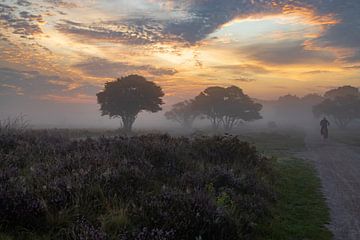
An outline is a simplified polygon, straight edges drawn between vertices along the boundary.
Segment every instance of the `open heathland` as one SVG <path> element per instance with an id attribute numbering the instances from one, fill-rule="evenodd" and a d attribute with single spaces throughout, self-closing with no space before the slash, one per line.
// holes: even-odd
<path id="1" fill-rule="evenodd" d="M 3 239 L 87 239 L 91 240 L 112 239 L 160 239 L 165 240 L 176 239 L 251 239 L 254 235 L 259 222 L 271 214 L 270 210 L 276 195 L 272 189 L 273 173 L 271 160 L 258 154 L 255 147 L 232 136 L 187 138 L 183 137 L 174 138 L 167 135 L 150 135 L 130 137 L 114 137 L 74 140 L 63 135 L 39 131 L 35 132 L 29 131 L 24 133 L 4 133 L 0 139 L 0 224 Z"/>

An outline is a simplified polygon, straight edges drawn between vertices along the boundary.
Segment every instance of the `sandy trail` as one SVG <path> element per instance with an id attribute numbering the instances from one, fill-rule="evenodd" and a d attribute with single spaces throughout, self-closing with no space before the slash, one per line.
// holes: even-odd
<path id="1" fill-rule="evenodd" d="M 360 240 L 360 154 L 359 150 L 349 146 L 330 140 L 325 141 L 316 136 L 309 135 L 306 140 L 307 150 L 304 156 L 314 162 L 320 176 L 322 183 L 323 191 L 326 197 L 331 213 L 331 222 L 329 226 L 334 235 L 334 240 Z"/>

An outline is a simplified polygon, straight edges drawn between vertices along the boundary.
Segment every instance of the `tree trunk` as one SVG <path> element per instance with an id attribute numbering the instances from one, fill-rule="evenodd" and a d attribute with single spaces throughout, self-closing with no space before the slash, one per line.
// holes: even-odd
<path id="1" fill-rule="evenodd" d="M 132 127 L 135 121 L 136 117 L 137 116 L 123 116 L 122 119 L 123 126 L 123 130 L 127 133 L 133 132 L 132 131 Z"/>
<path id="2" fill-rule="evenodd" d="M 215 131 L 215 132 L 219 130 L 220 125 L 220 121 L 222 120 L 220 120 L 216 117 L 211 117 L 210 119 L 212 126 L 213 131 Z"/>

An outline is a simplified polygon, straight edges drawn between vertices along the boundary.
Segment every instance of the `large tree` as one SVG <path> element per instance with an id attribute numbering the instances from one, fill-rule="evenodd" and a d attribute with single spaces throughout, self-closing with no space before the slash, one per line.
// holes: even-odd
<path id="1" fill-rule="evenodd" d="M 227 88 L 219 87 L 210 87 L 205 90 L 198 95 L 195 99 L 194 103 L 197 110 L 203 115 L 210 120 L 214 129 L 215 130 L 222 126 L 225 131 L 230 131 L 233 127 L 237 126 L 244 121 L 250 121 L 257 120 L 262 118 L 259 112 L 262 108 L 262 105 L 254 102 L 248 95 L 244 94 L 242 90 L 236 86 L 232 86 Z"/>
<path id="2" fill-rule="evenodd" d="M 313 113 L 314 111 L 315 116 L 320 117 L 321 115 L 325 115 L 331 117 L 338 127 L 342 129 L 346 128 L 353 120 L 360 118 L 360 97 L 352 95 L 348 95 L 346 96 L 339 96 L 333 99 L 330 98 L 325 100 L 321 103 L 313 108 Z"/>
<path id="3" fill-rule="evenodd" d="M 191 128 L 193 123 L 199 114 L 199 113 L 194 107 L 194 100 L 187 100 L 175 104 L 173 105 L 171 110 L 165 113 L 165 117 L 170 120 L 174 121 L 178 123 L 183 127 L 188 129 Z"/>
<path id="4" fill-rule="evenodd" d="M 102 115 L 107 115 L 111 118 L 120 117 L 125 131 L 130 132 L 137 116 L 141 111 L 155 112 L 160 111 L 163 103 L 162 98 L 164 95 L 162 89 L 153 82 L 147 81 L 144 77 L 137 75 L 128 75 L 130 76 L 123 77 L 112 82 L 107 82 L 103 91 L 97 94 L 98 103 L 100 104 Z"/>

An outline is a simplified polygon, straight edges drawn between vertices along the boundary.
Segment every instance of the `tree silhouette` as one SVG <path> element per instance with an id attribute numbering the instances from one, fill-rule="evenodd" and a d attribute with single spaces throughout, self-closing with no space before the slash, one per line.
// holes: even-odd
<path id="1" fill-rule="evenodd" d="M 233 129 L 233 127 L 237 126 L 244 121 L 250 121 L 257 120 L 262 118 L 259 112 L 262 108 L 261 104 L 256 103 L 239 88 L 235 86 L 226 88 L 218 87 L 209 87 L 204 91 L 199 94 L 195 99 L 194 104 L 196 109 L 202 114 L 210 120 L 213 128 L 215 130 L 222 126 L 225 131 L 229 131 Z"/>
<path id="2" fill-rule="evenodd" d="M 298 114 L 300 110 L 301 108 L 302 110 L 302 103 L 301 98 L 295 95 L 293 95 L 287 94 L 289 95 L 281 96 L 276 102 L 275 109 L 276 113 L 278 116 L 282 116 L 283 118 L 287 118 L 290 116 L 294 116 L 294 114 Z M 311 115 L 311 108 L 309 108 L 309 111 Z"/>
<path id="3" fill-rule="evenodd" d="M 174 104 L 171 110 L 165 113 L 165 117 L 170 120 L 174 121 L 178 123 L 184 128 L 191 128 L 193 123 L 199 114 L 194 107 L 194 100 L 185 100 L 187 101 L 180 102 L 176 104 Z"/>
<path id="4" fill-rule="evenodd" d="M 146 80 L 144 77 L 137 75 L 128 75 L 130 76 L 123 77 L 112 82 L 107 82 L 103 91 L 97 94 L 98 103 L 102 106 L 100 109 L 103 116 L 108 114 L 110 118 L 116 117 L 120 117 L 125 131 L 130 132 L 138 114 L 143 111 L 154 112 L 160 111 L 163 103 L 162 98 L 164 94 L 161 88 L 154 83 Z"/>
<path id="5" fill-rule="evenodd" d="M 316 105 L 313 109 L 315 116 L 319 117 L 322 115 L 330 116 L 339 128 L 344 129 L 354 120 L 360 118 L 360 98 L 356 96 L 352 95 L 345 96 L 339 96 L 334 99 L 327 99 L 318 105 Z"/>
<path id="6" fill-rule="evenodd" d="M 337 97 L 347 96 L 349 95 L 356 96 L 360 96 L 360 94 L 359 89 L 351 86 L 345 86 L 330 90 L 324 94 L 325 98 L 335 99 Z"/>
<path id="7" fill-rule="evenodd" d="M 312 111 L 313 107 L 321 102 L 325 99 L 323 97 L 317 94 L 308 94 L 303 97 L 299 97 L 295 95 L 289 95 L 282 96 L 276 101 L 274 103 L 274 111 L 276 119 L 281 122 L 288 124 L 291 122 L 291 124 L 297 124 L 302 126 L 305 124 L 314 124 L 311 120 L 315 120 Z"/>
<path id="8" fill-rule="evenodd" d="M 310 109 L 314 106 L 321 103 L 323 100 L 324 102 L 324 97 L 318 94 L 312 93 L 313 94 L 308 94 L 301 98 L 302 104 L 307 108 L 309 107 Z"/>

